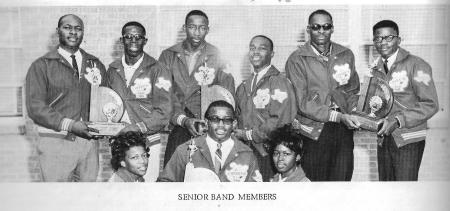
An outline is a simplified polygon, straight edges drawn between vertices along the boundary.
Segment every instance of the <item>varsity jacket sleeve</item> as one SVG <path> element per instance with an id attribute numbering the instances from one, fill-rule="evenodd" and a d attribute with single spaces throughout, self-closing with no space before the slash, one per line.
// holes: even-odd
<path id="1" fill-rule="evenodd" d="M 176 150 L 166 165 L 163 171 L 158 179 L 159 182 L 183 182 L 184 180 L 185 171 L 187 162 L 187 154 L 183 153 L 183 149 L 187 152 L 189 151 L 184 148 L 183 147 L 182 149 L 183 145 L 180 145 Z"/>
<path id="2" fill-rule="evenodd" d="M 348 112 L 350 112 L 355 109 L 356 109 L 359 97 L 358 94 L 360 90 L 360 84 L 359 77 L 355 68 L 355 60 L 352 52 L 351 67 L 351 75 L 349 80 L 347 84 L 344 89 L 344 94 L 346 101 L 347 106 L 348 108 Z"/>
<path id="3" fill-rule="evenodd" d="M 262 176 L 260 172 L 257 160 L 255 156 L 251 156 L 251 159 L 248 171 L 247 177 L 245 181 L 246 182 L 262 182 Z"/>
<path id="4" fill-rule="evenodd" d="M 299 60 L 297 54 L 293 53 L 288 59 L 285 66 L 285 71 L 287 76 L 292 83 L 294 88 L 294 91 L 297 102 L 297 108 L 300 113 L 310 119 L 320 122 L 327 122 L 331 120 L 336 120 L 336 118 L 330 118 L 330 117 L 337 116 L 336 111 L 334 111 L 333 116 L 331 109 L 320 101 L 319 93 L 312 90 L 308 90 L 307 79 L 305 73 L 306 69 L 303 62 Z"/>
<path id="5" fill-rule="evenodd" d="M 389 115 L 399 120 L 400 128 L 411 128 L 424 123 L 435 114 L 438 110 L 438 99 L 434 82 L 432 76 L 432 70 L 429 64 L 421 60 L 417 60 L 413 67 L 413 70 L 410 76 L 410 82 L 412 86 L 415 96 L 412 100 L 415 98 L 415 103 L 411 106 L 406 106 L 397 101 L 393 102 L 396 103 L 403 108 L 400 112 Z"/>
<path id="6" fill-rule="evenodd" d="M 64 117 L 63 115 L 50 106 L 57 101 L 59 97 L 55 99 L 50 99 L 50 103 L 47 103 L 47 86 L 48 82 L 46 77 L 47 75 L 46 71 L 47 65 L 45 59 L 37 59 L 30 67 L 27 73 L 26 78 L 25 88 L 26 102 L 26 106 L 29 117 L 36 123 L 42 126 L 56 131 L 60 131 Z"/>

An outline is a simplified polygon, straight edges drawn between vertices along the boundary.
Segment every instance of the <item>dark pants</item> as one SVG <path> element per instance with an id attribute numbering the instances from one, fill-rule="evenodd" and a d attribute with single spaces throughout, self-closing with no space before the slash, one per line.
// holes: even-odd
<path id="1" fill-rule="evenodd" d="M 418 174 L 424 150 L 425 144 L 425 140 L 409 144 L 398 148 L 392 136 L 388 136 L 384 138 L 382 146 L 378 146 L 378 163 L 379 181 L 418 181 Z"/>
<path id="2" fill-rule="evenodd" d="M 353 151 L 354 147 L 353 136 L 353 131 L 349 129 L 344 125 L 339 123 L 333 123 L 329 122 L 324 125 L 321 135 L 317 140 L 313 140 L 306 137 L 302 136 L 303 142 L 304 154 L 301 160 L 301 165 L 304 170 L 307 177 L 312 181 L 350 181 L 352 177 L 354 165 L 353 163 L 354 159 Z"/>
<path id="3" fill-rule="evenodd" d="M 271 156 L 270 155 L 262 156 L 258 151 L 253 145 L 250 145 L 250 147 L 253 151 L 258 163 L 259 168 L 264 182 L 269 182 L 270 180 L 274 175 L 274 169 L 273 160 Z"/>
<path id="4" fill-rule="evenodd" d="M 180 126 L 175 126 L 172 130 L 169 135 L 164 157 L 164 168 L 168 162 L 178 146 L 184 143 L 189 140 L 191 136 L 188 130 Z"/>

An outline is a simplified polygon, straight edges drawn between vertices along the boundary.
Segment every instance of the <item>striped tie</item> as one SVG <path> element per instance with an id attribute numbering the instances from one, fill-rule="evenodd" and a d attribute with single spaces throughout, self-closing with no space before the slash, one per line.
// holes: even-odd
<path id="1" fill-rule="evenodd" d="M 217 145 L 217 149 L 215 153 L 215 171 L 218 175 L 221 169 L 222 154 L 221 149 L 221 145 L 219 142 Z"/>

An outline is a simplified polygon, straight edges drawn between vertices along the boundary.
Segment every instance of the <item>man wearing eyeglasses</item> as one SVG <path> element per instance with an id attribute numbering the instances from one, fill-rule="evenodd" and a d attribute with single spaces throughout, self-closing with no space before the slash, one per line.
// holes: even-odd
<path id="1" fill-rule="evenodd" d="M 71 14 L 66 14 L 59 19 L 56 30 L 59 40 L 59 44 L 57 48 L 49 52 L 32 63 L 26 76 L 25 90 L 27 111 L 30 118 L 37 124 L 39 134 L 37 148 L 39 161 L 43 180 L 50 182 L 63 182 L 76 181 L 89 182 L 96 181 L 99 166 L 98 147 L 98 141 L 93 139 L 93 132 L 99 132 L 92 128 L 88 127 L 91 83 L 88 79 L 87 68 L 98 69 L 97 77 L 101 78 L 101 85 L 105 85 L 105 66 L 95 57 L 87 53 L 80 48 L 84 33 L 84 23 L 78 16 Z"/>
<path id="2" fill-rule="evenodd" d="M 251 148 L 255 151 L 264 181 L 269 181 L 274 174 L 273 167 L 273 159 L 268 154 L 263 146 L 269 142 L 269 137 L 271 132 L 275 131 L 275 129 L 293 121 L 297 112 L 293 88 L 291 82 L 275 67 L 271 64 L 271 60 L 274 55 L 273 47 L 273 41 L 265 35 L 257 35 L 252 38 L 249 45 L 249 59 L 254 72 L 252 77 L 242 82 L 237 89 L 236 96 L 237 101 L 238 125 L 239 129 L 234 130 L 236 137 L 250 144 Z"/>
<path id="3" fill-rule="evenodd" d="M 210 181 L 231 182 L 262 182 L 262 177 L 259 171 L 258 164 L 252 150 L 246 145 L 232 136 L 233 129 L 236 128 L 237 124 L 233 106 L 230 101 L 220 99 L 211 103 L 206 111 L 205 117 L 208 130 L 206 135 L 200 136 L 178 146 L 175 152 L 167 164 L 158 181 L 167 182 L 182 182 L 186 180 L 202 182 Z"/>
<path id="4" fill-rule="evenodd" d="M 307 30 L 310 37 L 309 41 L 291 54 L 286 63 L 285 69 L 287 76 L 293 84 L 299 110 L 293 125 L 298 129 L 304 140 L 304 153 L 301 164 L 308 178 L 314 181 L 350 181 L 353 173 L 353 129 L 359 128 L 359 123 L 354 116 L 348 114 L 356 108 L 359 89 L 359 79 L 355 67 L 355 59 L 351 50 L 331 41 L 331 36 L 334 31 L 333 22 L 331 14 L 324 10 L 316 10 L 309 16 Z"/>
<path id="5" fill-rule="evenodd" d="M 167 163 L 177 146 L 187 141 L 193 136 L 197 136 L 201 134 L 196 125 L 202 124 L 201 115 L 201 100 L 200 85 L 219 85 L 228 90 L 234 94 L 235 88 L 233 75 L 224 72 L 225 66 L 220 58 L 218 49 L 214 46 L 206 42 L 205 38 L 209 31 L 209 21 L 207 16 L 203 11 L 197 10 L 192 10 L 186 15 L 183 27 L 186 34 L 185 40 L 163 51 L 160 56 L 159 61 L 165 65 L 172 73 L 174 82 L 174 113 L 171 119 L 171 124 L 174 126 L 169 135 L 164 158 L 164 164 Z"/>
<path id="6" fill-rule="evenodd" d="M 380 181 L 417 181 L 420 166 L 425 145 L 427 122 L 438 110 L 438 100 L 436 90 L 432 76 L 432 70 L 430 65 L 422 59 L 399 47 L 401 40 L 399 36 L 399 29 L 397 24 L 390 20 L 383 20 L 373 25 L 373 40 L 375 48 L 381 57 L 377 59 L 371 74 L 387 80 L 394 93 L 394 105 L 389 115 L 384 119 L 382 128 L 378 132 L 378 169 Z"/>
<path id="7" fill-rule="evenodd" d="M 150 149 L 149 168 L 145 177 L 146 181 L 155 181 L 159 173 L 160 137 L 160 132 L 168 125 L 172 109 L 172 78 L 170 72 L 154 58 L 145 53 L 143 49 L 147 42 L 146 31 L 143 25 L 138 22 L 133 21 L 125 24 L 122 28 L 122 36 L 120 39 L 124 48 L 124 55 L 120 58 L 110 64 L 107 73 L 108 84 L 123 100 L 125 111 L 120 121 L 126 123 L 126 127 L 121 130 L 118 134 L 123 134 L 129 131 L 141 132 L 146 135 Z"/>

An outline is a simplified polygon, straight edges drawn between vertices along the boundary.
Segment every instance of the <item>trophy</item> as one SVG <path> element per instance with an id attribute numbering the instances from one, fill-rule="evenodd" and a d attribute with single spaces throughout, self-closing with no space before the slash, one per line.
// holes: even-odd
<path id="1" fill-rule="evenodd" d="M 382 119 L 387 116 L 391 109 L 394 101 L 393 96 L 392 90 L 389 85 L 385 80 L 380 77 L 373 76 L 371 72 L 369 75 L 365 76 L 363 82 L 356 110 L 351 113 L 356 116 L 357 120 L 361 123 L 360 128 L 374 132 L 378 131 L 382 125 Z M 377 70 L 373 70 L 374 72 Z"/>
<path id="2" fill-rule="evenodd" d="M 90 127 L 99 130 L 99 132 L 93 134 L 96 136 L 112 136 L 117 135 L 119 131 L 125 127 L 125 123 L 119 123 L 120 120 L 124 112 L 124 107 L 123 102 L 119 95 L 113 90 L 107 87 L 100 87 L 101 80 L 101 76 L 100 72 L 95 63 L 91 61 L 87 63 L 91 66 L 86 68 L 87 74 L 84 75 L 87 80 L 91 85 L 91 94 L 89 118 L 90 123 L 87 125 Z"/>

